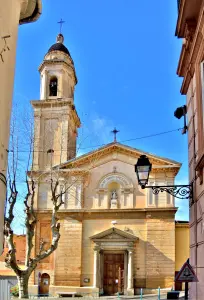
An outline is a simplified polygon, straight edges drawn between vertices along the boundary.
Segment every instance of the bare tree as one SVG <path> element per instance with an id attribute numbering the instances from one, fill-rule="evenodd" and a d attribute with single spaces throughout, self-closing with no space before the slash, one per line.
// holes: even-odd
<path id="1" fill-rule="evenodd" d="M 32 162 L 32 157 L 35 150 L 34 143 L 34 138 L 32 117 L 27 117 L 22 124 L 18 127 L 16 118 L 13 116 L 11 127 L 11 135 L 9 153 L 9 162 L 7 184 L 7 202 L 8 206 L 6 211 L 4 231 L 5 239 L 8 246 L 8 252 L 5 259 L 6 265 L 14 271 L 18 279 L 19 291 L 19 298 L 24 299 L 28 298 L 28 284 L 30 276 L 40 262 L 51 255 L 57 248 L 60 237 L 60 221 L 57 214 L 64 203 L 64 196 L 69 190 L 72 194 L 72 186 L 77 183 L 78 178 L 72 179 L 72 172 L 75 173 L 83 171 L 83 176 L 86 176 L 92 168 L 96 167 L 99 159 L 103 154 L 102 152 L 89 159 L 89 165 L 82 169 L 74 166 L 74 161 L 69 169 L 61 169 L 60 166 L 53 166 L 53 150 L 49 149 L 50 161 L 50 166 L 44 171 L 37 171 L 33 169 Z M 51 241 L 49 245 L 41 238 L 38 253 L 34 247 L 34 241 L 36 237 L 37 213 L 34 206 L 37 184 L 45 181 L 48 186 L 48 188 L 51 193 L 50 199 L 48 199 L 51 203 L 51 222 L 50 220 Z M 19 196 L 18 189 L 18 181 L 19 175 L 22 181 L 22 174 L 23 174 L 26 190 L 23 201 L 25 214 L 24 223 L 26 234 L 25 268 L 21 268 L 17 261 L 16 254 L 16 250 L 14 242 L 14 233 L 11 222 L 15 221 L 15 205 L 17 204 Z M 21 160 L 19 148 L 22 143 L 26 144 L 28 154 L 26 166 L 25 165 L 25 159 L 23 156 L 24 164 L 24 169 L 20 164 Z M 19 133 L 23 126 L 25 130 L 22 135 L 24 140 L 19 140 Z M 61 153 L 65 150 L 62 149 L 63 137 L 59 137 L 59 143 Z M 60 163 L 61 161 L 61 154 L 60 155 Z M 25 142 L 25 135 L 27 139 Z"/>
<path id="2" fill-rule="evenodd" d="M 26 191 L 24 199 L 24 204 L 26 236 L 26 245 L 25 268 L 21 269 L 17 262 L 16 255 L 16 250 L 14 242 L 14 232 L 12 228 L 12 223 L 14 220 L 14 209 L 18 199 L 17 176 L 18 178 L 19 168 L 21 173 L 23 172 L 19 165 L 19 141 L 17 124 L 16 118 L 13 116 L 11 127 L 11 133 L 9 154 L 9 162 L 7 184 L 7 210 L 5 218 L 4 233 L 5 239 L 8 246 L 8 251 L 5 260 L 6 266 L 12 269 L 17 276 L 19 288 L 19 298 L 24 299 L 28 298 L 28 284 L 30 276 L 37 266 L 38 263 L 52 254 L 57 248 L 60 237 L 60 223 L 57 214 L 63 203 L 63 196 L 69 187 L 59 188 L 59 171 L 52 171 L 52 165 L 50 171 L 43 175 L 49 178 L 49 182 L 51 193 L 52 212 L 51 223 L 51 242 L 48 248 L 45 250 L 45 242 L 41 241 L 38 253 L 35 254 L 33 250 L 34 245 L 33 242 L 34 241 L 37 218 L 36 212 L 34 208 L 35 190 L 39 177 L 33 176 L 32 168 L 28 173 L 32 153 L 33 141 L 33 132 L 32 127 L 29 136 L 29 141 L 30 139 L 28 161 L 26 171 L 24 169 L 26 187 Z"/>

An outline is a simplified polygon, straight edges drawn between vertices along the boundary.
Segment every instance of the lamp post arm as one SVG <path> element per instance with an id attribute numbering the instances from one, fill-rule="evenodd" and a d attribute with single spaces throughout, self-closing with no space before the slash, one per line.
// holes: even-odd
<path id="1" fill-rule="evenodd" d="M 193 182 L 192 184 L 186 185 L 179 185 L 157 186 L 145 186 L 145 188 L 151 188 L 153 193 L 154 194 L 156 195 L 160 193 L 161 192 L 166 192 L 173 196 L 174 197 L 180 199 L 189 199 L 190 201 L 190 206 L 192 206 L 193 202 Z"/>

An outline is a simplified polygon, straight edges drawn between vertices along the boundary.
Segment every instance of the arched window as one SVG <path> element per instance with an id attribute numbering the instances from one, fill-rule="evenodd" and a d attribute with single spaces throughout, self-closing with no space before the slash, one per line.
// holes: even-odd
<path id="1" fill-rule="evenodd" d="M 56 76 L 54 76 L 50 79 L 49 90 L 49 96 L 57 96 L 58 80 Z"/>

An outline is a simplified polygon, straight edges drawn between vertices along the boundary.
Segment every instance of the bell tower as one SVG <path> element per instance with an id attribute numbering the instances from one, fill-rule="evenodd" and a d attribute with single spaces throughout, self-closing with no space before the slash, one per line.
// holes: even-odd
<path id="1" fill-rule="evenodd" d="M 58 34 L 56 43 L 50 47 L 39 68 L 40 76 L 40 100 L 35 101 L 31 101 L 34 111 L 34 146 L 33 169 L 38 170 L 43 170 L 65 162 L 70 159 L 74 158 L 76 154 L 77 131 L 80 126 L 80 120 L 77 114 L 74 103 L 74 90 L 77 83 L 77 79 L 75 71 L 74 63 L 68 50 L 63 43 L 64 43 L 64 38 L 62 34 Z"/>

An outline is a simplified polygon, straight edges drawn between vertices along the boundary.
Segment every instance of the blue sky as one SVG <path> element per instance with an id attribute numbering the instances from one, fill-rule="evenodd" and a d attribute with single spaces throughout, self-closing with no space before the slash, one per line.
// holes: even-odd
<path id="1" fill-rule="evenodd" d="M 144 1 L 132 0 L 69 0 L 51 0 L 43 2 L 43 14 L 37 22 L 19 27 L 14 97 L 14 101 L 25 111 L 30 106 L 29 101 L 35 99 L 39 99 L 39 78 L 38 67 L 50 46 L 54 43 L 60 27 L 57 23 L 61 18 L 66 21 L 62 30 L 65 40 L 65 44 L 69 50 L 74 61 L 78 80 L 75 96 L 75 102 L 77 110 L 83 124 L 79 134 L 79 140 L 85 139 L 82 145 L 81 153 L 92 150 L 93 146 L 111 142 L 113 138 L 110 132 L 115 126 L 119 129 L 118 140 L 123 141 L 175 129 L 182 127 L 183 122 L 174 118 L 174 110 L 185 103 L 185 97 L 180 95 L 180 88 L 182 79 L 177 77 L 176 72 L 181 46 L 181 41 L 174 36 L 177 17 L 177 1 L 167 0 Z M 133 140 L 125 143 L 131 146 L 179 161 L 183 164 L 177 178 L 177 183 L 188 184 L 188 175 L 187 136 L 178 131 L 171 133 L 144 139 Z M 188 200 L 177 201 L 179 208 L 176 219 L 188 220 Z"/>

